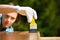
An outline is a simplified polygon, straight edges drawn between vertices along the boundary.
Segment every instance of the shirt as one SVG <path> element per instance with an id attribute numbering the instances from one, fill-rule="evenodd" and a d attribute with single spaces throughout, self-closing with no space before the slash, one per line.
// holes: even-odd
<path id="1" fill-rule="evenodd" d="M 7 28 L 5 28 L 7 29 L 3 31 L 5 32 L 14 32 L 13 27 L 11 26 Z"/>
<path id="2" fill-rule="evenodd" d="M 0 31 L 7 32 L 14 32 L 14 31 L 12 26 L 7 27 L 9 28 L 0 28 L 1 30 Z"/>

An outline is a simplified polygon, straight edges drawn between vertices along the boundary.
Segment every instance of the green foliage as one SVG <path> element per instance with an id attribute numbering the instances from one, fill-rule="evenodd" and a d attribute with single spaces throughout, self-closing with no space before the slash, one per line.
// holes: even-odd
<path id="1" fill-rule="evenodd" d="M 17 23 L 13 24 L 13 26 L 15 31 L 28 31 L 29 29 L 29 25 L 26 19 L 26 17 L 22 16 L 18 25 Z"/>

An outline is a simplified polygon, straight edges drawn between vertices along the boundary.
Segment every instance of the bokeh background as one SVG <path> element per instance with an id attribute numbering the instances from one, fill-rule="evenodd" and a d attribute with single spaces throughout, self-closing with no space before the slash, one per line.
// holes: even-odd
<path id="1" fill-rule="evenodd" d="M 21 6 L 27 6 L 31 7 L 36 10 L 38 17 L 38 19 L 36 21 L 38 29 L 39 33 L 40 31 L 40 36 L 45 36 L 43 37 L 49 36 L 54 37 L 52 36 L 56 37 L 54 36 L 60 36 L 60 0 L 0 0 L 0 4 L 7 4 L 11 2 L 15 4 L 17 4 Z M 20 19 L 19 23 L 17 23 L 13 24 L 13 26 L 15 31 L 25 31 L 29 30 L 29 23 L 27 22 L 27 18 L 24 16 L 22 16 L 20 15 L 19 21 Z"/>

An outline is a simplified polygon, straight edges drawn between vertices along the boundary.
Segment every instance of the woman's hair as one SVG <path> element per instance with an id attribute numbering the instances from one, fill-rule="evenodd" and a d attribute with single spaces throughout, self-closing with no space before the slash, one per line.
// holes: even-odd
<path id="1" fill-rule="evenodd" d="M 19 14 L 18 13 L 15 23 L 19 24 L 21 20 L 21 15 Z"/>

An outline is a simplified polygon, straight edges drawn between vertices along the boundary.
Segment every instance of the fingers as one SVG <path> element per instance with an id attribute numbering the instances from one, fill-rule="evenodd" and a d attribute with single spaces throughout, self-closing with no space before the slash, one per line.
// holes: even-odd
<path id="1" fill-rule="evenodd" d="M 35 10 L 33 9 L 32 8 L 33 14 L 34 19 L 37 19 L 37 14 Z"/>
<path id="2" fill-rule="evenodd" d="M 30 23 L 31 22 L 33 17 L 33 13 L 32 10 L 27 10 L 26 13 L 28 22 Z"/>

